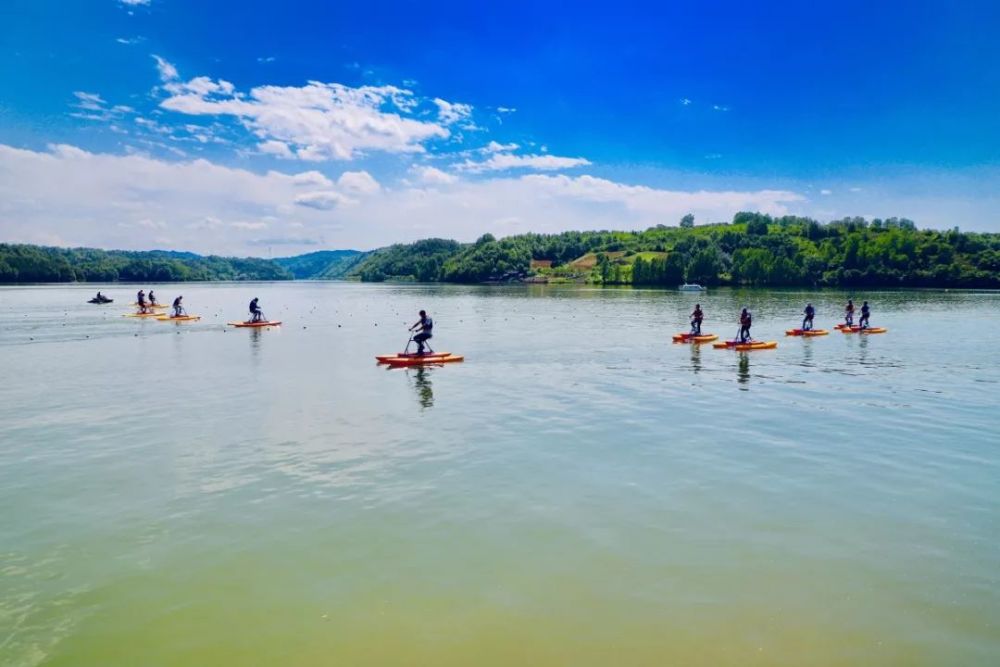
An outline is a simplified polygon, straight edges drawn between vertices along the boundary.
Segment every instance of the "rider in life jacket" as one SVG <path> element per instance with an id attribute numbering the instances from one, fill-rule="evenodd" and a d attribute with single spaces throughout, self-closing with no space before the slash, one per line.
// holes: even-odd
<path id="1" fill-rule="evenodd" d="M 420 332 L 413 336 L 413 341 L 418 344 L 417 354 L 422 356 L 425 352 L 425 341 L 432 337 L 433 323 L 432 319 L 426 314 L 426 311 L 422 310 L 419 313 L 420 319 L 414 325 L 410 327 L 410 332 L 418 328 Z"/>
<path id="2" fill-rule="evenodd" d="M 738 337 L 740 342 L 745 343 L 751 340 L 750 330 L 752 325 L 752 315 L 748 308 L 744 307 L 741 312 L 740 317 L 740 329 Z"/>
<path id="3" fill-rule="evenodd" d="M 801 327 L 803 331 L 809 331 L 813 329 L 813 321 L 815 313 L 815 309 L 811 303 L 808 303 L 804 311 L 804 319 Z"/>
<path id="4" fill-rule="evenodd" d="M 691 334 L 696 336 L 701 335 L 701 326 L 704 315 L 702 310 L 700 304 L 696 304 L 694 311 L 690 314 L 691 320 Z"/>

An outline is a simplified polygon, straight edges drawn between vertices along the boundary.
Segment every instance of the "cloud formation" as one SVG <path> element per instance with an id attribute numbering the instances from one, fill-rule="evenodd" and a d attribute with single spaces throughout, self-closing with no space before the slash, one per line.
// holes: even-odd
<path id="1" fill-rule="evenodd" d="M 528 169 L 546 171 L 559 170 L 591 165 L 590 161 L 581 157 L 562 157 L 550 155 L 517 155 L 509 153 L 497 153 L 484 161 L 478 161 L 467 160 L 454 168 L 461 171 L 476 173 L 517 169 Z"/>
<path id="2" fill-rule="evenodd" d="M 517 151 L 520 147 L 518 144 L 514 143 L 502 144 L 496 141 L 491 140 L 483 150 L 488 153 Z"/>
<path id="3" fill-rule="evenodd" d="M 0 144 L 0 225 L 7 241 L 62 245 L 145 249 L 155 246 L 228 254 L 255 254 L 263 246 L 283 244 L 292 252 L 317 246 L 370 248 L 435 235 L 471 240 L 486 232 L 508 234 L 529 231 L 549 233 L 572 229 L 635 229 L 675 221 L 690 211 L 701 220 L 725 220 L 738 210 L 757 210 L 780 215 L 804 198 L 793 192 L 777 190 L 741 191 L 675 191 L 625 184 L 588 175 L 529 174 L 516 177 L 500 175 L 470 181 L 429 166 L 416 166 L 409 170 L 414 182 L 384 185 L 365 171 L 346 171 L 333 180 L 319 171 L 257 173 L 200 160 L 173 162 L 142 155 L 114 155 L 93 153 L 68 145 L 51 146 L 48 151 L 23 150 Z"/>
<path id="4" fill-rule="evenodd" d="M 410 173 L 421 183 L 433 185 L 444 185 L 454 183 L 457 179 L 457 177 L 434 167 L 428 166 L 415 166 L 411 168 Z"/>
<path id="5" fill-rule="evenodd" d="M 451 103 L 436 97 L 433 101 L 438 108 L 438 116 L 440 121 L 445 125 L 450 125 L 469 118 L 472 112 L 472 105 L 457 103 Z"/>
<path id="6" fill-rule="evenodd" d="M 152 58 L 155 60 L 157 68 L 161 81 L 166 82 L 172 81 L 178 79 L 179 75 L 178 71 L 175 66 L 160 56 L 152 53 Z"/>
<path id="7" fill-rule="evenodd" d="M 337 83 L 310 82 L 303 86 L 261 86 L 253 88 L 245 95 L 226 80 L 197 77 L 185 82 L 178 81 L 176 68 L 158 56 L 154 56 L 168 96 L 159 104 L 163 109 L 189 115 L 235 117 L 259 139 L 258 150 L 283 158 L 312 161 L 349 160 L 370 152 L 405 153 L 425 152 L 427 142 L 449 138 L 452 134 L 446 126 L 469 119 L 473 109 L 470 105 L 448 102 L 439 98 L 432 100 L 438 111 L 438 123 L 420 119 L 414 115 L 424 101 L 409 90 L 389 85 L 352 87 Z"/>

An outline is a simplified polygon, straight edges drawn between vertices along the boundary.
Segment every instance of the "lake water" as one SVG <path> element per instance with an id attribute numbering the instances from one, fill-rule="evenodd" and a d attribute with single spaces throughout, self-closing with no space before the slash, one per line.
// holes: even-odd
<path id="1" fill-rule="evenodd" d="M 112 306 L 86 305 L 96 286 L 0 288 L 0 664 L 7 665 L 796 665 L 1000 665 L 1000 293 L 886 292 L 853 295 L 873 301 L 872 324 L 890 328 L 886 335 L 785 339 L 808 298 L 818 307 L 817 325 L 832 327 L 847 295 L 839 292 L 717 290 L 699 295 L 657 290 L 282 283 L 157 286 L 162 302 L 180 293 L 201 322 L 181 324 L 121 318 L 137 287 L 111 288 Z M 740 305 L 754 308 L 756 338 L 779 340 L 777 350 L 742 353 L 670 344 L 697 300 L 707 311 L 705 330 L 732 337 Z M 464 364 L 401 371 L 376 367 L 373 355 L 401 350 L 420 307 L 436 319 L 435 349 L 466 354 Z M 280 330 L 226 330 L 254 295 Z"/>

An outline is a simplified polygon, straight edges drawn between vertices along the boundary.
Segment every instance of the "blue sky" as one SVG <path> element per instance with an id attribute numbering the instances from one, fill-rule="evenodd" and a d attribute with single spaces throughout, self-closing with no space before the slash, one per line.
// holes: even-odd
<path id="1" fill-rule="evenodd" d="M 372 247 L 434 235 L 469 240 L 479 235 L 592 228 L 641 228 L 694 212 L 699 223 L 722 220 L 742 209 L 811 215 L 823 219 L 851 215 L 911 217 L 920 225 L 1000 232 L 1000 30 L 1000 6 L 995 3 L 581 3 L 568 10 L 563 3 L 316 3 L 190 2 L 175 0 L 13 1 L 0 7 L 0 240 L 138 248 L 162 247 L 241 254 L 286 254 L 325 247 Z"/>

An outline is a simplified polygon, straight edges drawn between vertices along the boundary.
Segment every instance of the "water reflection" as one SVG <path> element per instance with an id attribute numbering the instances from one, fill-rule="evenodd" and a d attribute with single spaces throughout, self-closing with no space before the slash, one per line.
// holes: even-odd
<path id="1" fill-rule="evenodd" d="M 260 360 L 261 340 L 263 333 L 263 328 L 250 328 L 249 334 L 251 357 L 255 363 L 259 363 Z"/>
<path id="2" fill-rule="evenodd" d="M 868 363 L 868 335 L 864 334 L 857 334 L 853 337 L 857 338 L 859 351 L 858 360 L 859 364 L 863 366 Z"/>
<path id="3" fill-rule="evenodd" d="M 803 355 L 801 365 L 805 367 L 812 367 L 815 365 L 813 360 L 814 358 L 814 339 L 810 337 L 803 337 L 802 343 Z"/>
<path id="4" fill-rule="evenodd" d="M 433 406 L 434 398 L 432 384 L 430 377 L 431 371 L 429 368 L 418 366 L 412 369 L 413 386 L 416 389 L 418 401 L 422 409 L 427 409 Z"/>
<path id="5" fill-rule="evenodd" d="M 697 344 L 691 344 L 691 368 L 694 373 L 699 373 L 702 369 L 701 356 L 700 352 L 701 346 Z"/>
<path id="6" fill-rule="evenodd" d="M 737 380 L 740 385 L 739 389 L 745 391 L 749 389 L 750 369 L 749 359 L 750 355 L 746 352 L 737 352 L 738 356 Z"/>

